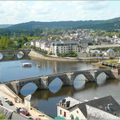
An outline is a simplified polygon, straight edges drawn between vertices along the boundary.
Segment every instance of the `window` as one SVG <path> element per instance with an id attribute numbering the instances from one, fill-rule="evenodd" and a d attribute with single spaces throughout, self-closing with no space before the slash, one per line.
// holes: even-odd
<path id="1" fill-rule="evenodd" d="M 66 117 L 66 112 L 64 112 L 64 117 Z"/>
<path id="2" fill-rule="evenodd" d="M 71 120 L 74 120 L 74 116 L 71 114 L 70 116 Z"/>
<path id="3" fill-rule="evenodd" d="M 60 110 L 60 115 L 62 115 L 62 110 Z"/>
<path id="4" fill-rule="evenodd" d="M 79 120 L 78 116 L 77 118 L 76 116 L 75 120 Z"/>

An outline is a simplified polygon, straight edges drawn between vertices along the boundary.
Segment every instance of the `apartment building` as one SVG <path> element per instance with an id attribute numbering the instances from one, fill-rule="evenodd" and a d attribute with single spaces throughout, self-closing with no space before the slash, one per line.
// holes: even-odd
<path id="1" fill-rule="evenodd" d="M 50 46 L 50 49 L 51 53 L 57 56 L 58 56 L 58 54 L 68 53 L 72 51 L 73 52 L 79 53 L 81 48 L 80 47 L 79 42 L 75 41 L 54 41 L 56 42 L 52 42 Z"/>

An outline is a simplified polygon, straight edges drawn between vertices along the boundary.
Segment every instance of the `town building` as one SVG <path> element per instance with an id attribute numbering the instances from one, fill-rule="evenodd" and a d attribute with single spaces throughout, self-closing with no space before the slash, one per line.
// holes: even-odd
<path id="1" fill-rule="evenodd" d="M 34 40 L 32 41 L 31 41 L 30 45 L 40 49 L 48 52 L 49 54 L 50 50 L 50 42 L 46 40 Z"/>
<path id="2" fill-rule="evenodd" d="M 58 103 L 57 108 L 57 117 L 60 117 L 67 120 L 109 120 L 107 119 L 116 120 L 120 120 L 120 105 L 116 102 L 112 96 L 106 96 L 108 97 L 99 98 L 95 98 L 95 99 L 83 102 L 79 102 L 79 101 L 73 98 L 69 97 L 67 97 L 63 99 Z"/>
<path id="3" fill-rule="evenodd" d="M 57 56 L 58 56 L 58 54 L 68 53 L 72 51 L 73 52 L 77 53 L 78 54 L 79 53 L 81 48 L 78 41 L 54 41 L 56 42 L 52 42 L 50 46 L 50 49 L 51 53 Z"/>

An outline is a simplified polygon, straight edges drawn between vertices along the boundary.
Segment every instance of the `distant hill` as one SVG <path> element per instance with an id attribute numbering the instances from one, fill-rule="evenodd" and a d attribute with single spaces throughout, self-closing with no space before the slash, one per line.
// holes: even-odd
<path id="1" fill-rule="evenodd" d="M 118 18 L 117 18 L 106 20 L 97 20 L 81 21 L 67 21 L 51 22 L 38 22 L 34 21 L 23 23 L 13 25 L 9 26 L 6 28 L 0 30 L 0 34 L 5 33 L 6 33 L 6 32 L 10 34 L 10 33 L 27 32 L 27 33 L 30 32 L 32 33 L 33 31 L 47 28 L 54 29 L 54 28 L 58 29 L 62 28 L 63 29 L 67 29 L 71 28 L 78 29 L 76 28 L 83 29 L 95 29 L 110 30 L 119 30 L 120 28 L 120 17 Z"/>
<path id="2" fill-rule="evenodd" d="M 6 28 L 11 26 L 11 24 L 0 24 L 0 28 Z"/>

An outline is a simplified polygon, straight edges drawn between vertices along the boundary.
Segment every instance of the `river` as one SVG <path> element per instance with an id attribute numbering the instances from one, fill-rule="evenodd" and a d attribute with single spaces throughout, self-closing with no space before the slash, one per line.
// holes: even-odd
<path id="1" fill-rule="evenodd" d="M 95 97 L 102 97 L 106 96 L 111 95 L 120 103 L 120 93 L 119 95 L 120 88 L 120 84 L 119 80 L 108 80 L 103 84 L 99 85 L 95 83 L 86 83 L 83 89 L 76 89 L 73 87 L 63 87 L 61 88 L 56 92 L 55 93 L 50 91 L 51 90 L 38 90 L 35 92 L 34 93 L 35 89 L 36 91 L 35 85 L 31 84 L 27 85 L 22 88 L 21 93 L 24 95 L 26 95 L 33 92 L 31 101 L 32 105 L 45 113 L 53 117 L 57 116 L 56 115 L 56 106 L 59 100 L 65 97 L 66 96 L 70 96 L 75 98 L 81 101 L 93 99 Z M 71 71 L 82 70 L 90 69 L 95 68 L 92 64 L 88 63 L 74 62 L 61 62 L 49 61 L 33 59 L 34 60 L 25 60 L 0 62 L 0 81 L 3 82 L 14 80 L 22 79 L 24 78 L 36 76 L 46 75 L 54 73 L 59 73 Z M 22 67 L 22 63 L 26 63 L 24 62 L 28 62 L 32 63 L 32 67 L 30 68 L 26 68 Z M 55 83 L 53 84 L 57 84 L 59 83 Z"/>

